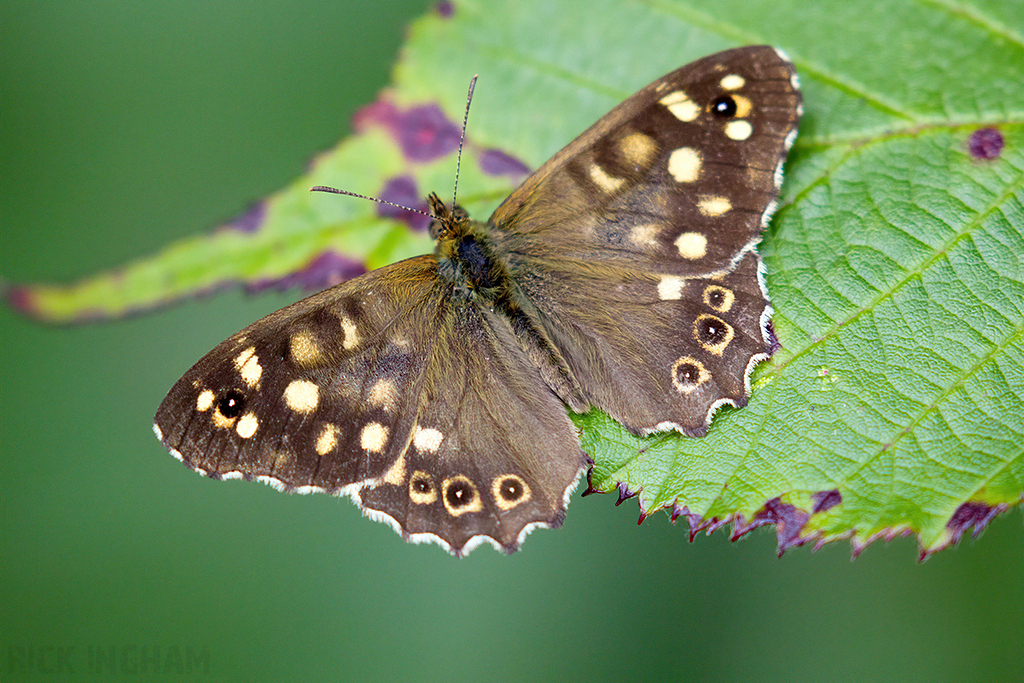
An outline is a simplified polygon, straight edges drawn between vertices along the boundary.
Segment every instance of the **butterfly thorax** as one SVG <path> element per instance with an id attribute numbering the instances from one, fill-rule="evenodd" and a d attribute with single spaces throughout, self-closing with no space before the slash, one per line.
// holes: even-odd
<path id="1" fill-rule="evenodd" d="M 576 412 L 584 412 L 589 409 L 589 404 L 567 360 L 553 341 L 536 308 L 518 288 L 508 269 L 507 259 L 492 237 L 491 225 L 472 220 L 461 206 L 456 205 L 450 210 L 433 192 L 428 198 L 434 218 L 429 231 L 437 241 L 438 276 L 451 286 L 453 295 L 471 300 L 502 320 L 507 325 L 550 389 Z"/>
<path id="2" fill-rule="evenodd" d="M 503 302 L 510 302 L 512 283 L 504 261 L 497 252 L 486 224 L 470 219 L 467 212 L 460 206 L 456 205 L 450 210 L 434 193 L 429 198 L 434 217 L 430 229 L 431 234 L 437 241 L 436 252 L 439 276 L 453 286 L 455 294 L 474 299 L 479 302 L 506 308 Z"/>

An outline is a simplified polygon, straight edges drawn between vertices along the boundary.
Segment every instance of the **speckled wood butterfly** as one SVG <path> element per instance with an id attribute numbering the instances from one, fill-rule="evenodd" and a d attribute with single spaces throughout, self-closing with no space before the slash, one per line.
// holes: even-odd
<path id="1" fill-rule="evenodd" d="M 795 137 L 802 103 L 793 66 L 773 47 L 738 48 L 701 59 L 663 77 L 624 101 L 537 170 L 482 223 L 430 196 L 436 252 L 372 271 L 271 314 L 223 342 L 191 368 L 169 392 L 155 418 L 155 433 L 174 456 L 202 474 L 218 479 L 256 479 L 287 491 L 349 494 L 369 517 L 389 522 L 408 540 L 437 542 L 454 554 L 465 554 L 485 539 L 504 552 L 514 552 L 532 527 L 561 525 L 570 494 L 589 463 L 565 408 L 581 414 L 596 406 L 639 435 L 675 429 L 688 436 L 703 436 L 717 407 L 746 404 L 751 370 L 777 348 L 757 243 L 775 208 L 785 157 Z"/>

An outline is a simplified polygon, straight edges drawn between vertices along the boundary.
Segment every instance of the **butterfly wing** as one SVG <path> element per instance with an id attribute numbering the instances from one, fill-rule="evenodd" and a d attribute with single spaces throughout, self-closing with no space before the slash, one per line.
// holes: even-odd
<path id="1" fill-rule="evenodd" d="M 770 327 L 771 312 L 755 247 L 775 207 L 785 157 L 794 138 L 801 107 L 793 66 L 772 47 L 747 47 L 712 55 L 669 74 L 629 98 L 546 163 L 497 209 L 489 221 L 521 295 L 535 305 L 540 323 L 561 350 L 589 401 L 640 434 L 672 428 L 702 436 L 720 404 L 745 405 L 750 371 L 777 345 Z"/>
<path id="2" fill-rule="evenodd" d="M 154 418 L 157 435 L 176 458 L 210 477 L 257 479 L 288 491 L 350 494 L 368 516 L 388 522 L 411 540 L 435 540 L 457 555 L 485 540 L 510 553 L 533 526 L 558 526 L 563 519 L 567 498 L 587 462 L 561 402 L 546 388 L 505 325 L 466 298 L 454 297 L 438 279 L 436 258 L 425 256 L 383 268 L 324 291 L 266 317 L 223 342 L 191 368 L 169 392 Z"/>

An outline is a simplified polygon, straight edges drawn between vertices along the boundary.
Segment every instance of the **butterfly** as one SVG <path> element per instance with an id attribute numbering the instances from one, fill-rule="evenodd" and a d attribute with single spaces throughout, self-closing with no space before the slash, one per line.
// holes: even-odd
<path id="1" fill-rule="evenodd" d="M 155 433 L 175 457 L 213 479 L 258 479 L 285 491 L 347 494 L 373 519 L 388 522 L 409 541 L 433 541 L 459 556 L 485 541 L 511 554 L 534 527 L 560 527 L 577 480 L 591 465 L 565 408 L 580 414 L 597 407 L 639 436 L 669 430 L 702 437 L 720 405 L 746 405 L 750 372 L 777 349 L 757 243 L 775 208 L 785 159 L 795 137 L 802 106 L 795 69 L 781 51 L 753 45 L 711 55 L 669 73 L 621 103 L 529 176 L 483 223 L 429 195 L 436 251 L 372 271 L 281 309 L 247 327 L 214 348 L 174 385 L 155 414 Z"/>

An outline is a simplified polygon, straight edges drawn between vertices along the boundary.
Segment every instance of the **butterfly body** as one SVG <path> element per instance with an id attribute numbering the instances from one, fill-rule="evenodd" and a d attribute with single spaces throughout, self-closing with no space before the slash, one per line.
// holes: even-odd
<path id="1" fill-rule="evenodd" d="M 567 413 L 600 408 L 638 434 L 674 429 L 690 436 L 702 436 L 719 405 L 745 405 L 750 371 L 776 348 L 756 245 L 772 211 L 781 181 L 781 165 L 796 130 L 801 105 L 791 65 L 770 48 L 752 46 L 714 55 L 669 74 L 628 99 L 542 166 L 483 223 L 430 195 L 435 253 L 387 266 L 298 302 L 246 328 L 211 351 L 172 388 L 156 416 L 156 433 L 176 457 L 211 477 L 259 479 L 288 490 L 348 493 L 369 516 L 389 522 L 410 540 L 434 540 L 459 555 L 485 540 L 510 553 L 534 526 L 559 526 L 575 482 L 589 464 Z"/>

